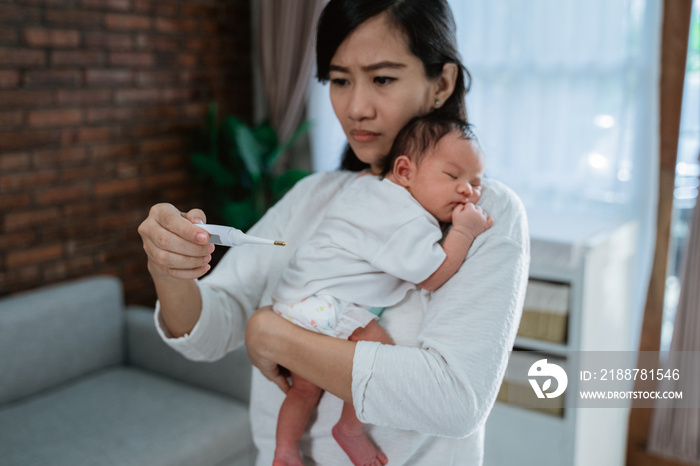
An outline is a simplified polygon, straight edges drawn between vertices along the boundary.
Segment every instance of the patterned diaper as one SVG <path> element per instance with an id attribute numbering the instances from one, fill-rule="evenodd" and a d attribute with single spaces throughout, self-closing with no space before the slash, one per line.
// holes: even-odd
<path id="1" fill-rule="evenodd" d="M 377 318 L 377 315 L 369 311 L 368 308 L 345 302 L 328 295 L 313 295 L 297 303 L 291 304 L 277 302 L 273 303 L 273 309 L 277 314 L 302 327 L 315 332 L 346 339 L 358 328 L 365 327 L 368 323 Z"/>

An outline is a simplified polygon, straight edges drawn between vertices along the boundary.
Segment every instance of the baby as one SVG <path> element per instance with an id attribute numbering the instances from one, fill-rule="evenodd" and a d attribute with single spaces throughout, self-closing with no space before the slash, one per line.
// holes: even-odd
<path id="1" fill-rule="evenodd" d="M 397 135 L 381 177 L 362 173 L 334 200 L 317 229 L 296 251 L 272 296 L 274 311 L 298 325 L 313 331 L 345 339 L 379 341 L 390 345 L 391 339 L 376 321 L 382 308 L 398 304 L 415 285 L 430 291 L 438 289 L 460 268 L 476 236 L 490 228 L 494 222 L 476 203 L 480 197 L 484 163 L 483 156 L 467 125 L 457 120 L 422 117 L 413 120 Z M 298 444 L 322 390 L 293 373 L 292 384 L 279 413 L 274 465 L 302 465 Z M 345 403 L 340 419 L 333 429 L 333 436 L 354 464 L 387 464 L 387 458 L 369 439 L 351 404 Z M 451 228 L 443 240 L 442 226 L 450 223 Z"/>

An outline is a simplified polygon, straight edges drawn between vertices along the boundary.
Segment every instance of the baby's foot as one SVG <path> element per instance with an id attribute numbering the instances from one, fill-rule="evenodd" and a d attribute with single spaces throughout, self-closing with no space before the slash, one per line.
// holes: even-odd
<path id="1" fill-rule="evenodd" d="M 332 433 L 337 442 L 345 452 L 355 466 L 379 466 L 386 465 L 388 461 L 387 457 L 381 451 L 376 448 L 363 431 L 354 429 L 350 429 L 344 428 L 340 423 L 333 426 Z"/>
<path id="2" fill-rule="evenodd" d="M 273 466 L 304 466 L 297 448 L 288 448 L 277 446 L 275 450 L 275 456 L 273 462 Z"/>

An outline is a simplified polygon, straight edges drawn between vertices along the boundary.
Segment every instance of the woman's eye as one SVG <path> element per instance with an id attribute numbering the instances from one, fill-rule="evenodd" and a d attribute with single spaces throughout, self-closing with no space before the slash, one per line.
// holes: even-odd
<path id="1" fill-rule="evenodd" d="M 339 86 L 343 86 L 347 85 L 348 81 L 347 79 L 341 78 L 334 78 L 330 80 L 332 85 Z"/>
<path id="2" fill-rule="evenodd" d="M 382 85 L 386 85 L 396 80 L 396 78 L 381 76 L 379 76 L 374 78 L 374 82 L 377 84 Z"/>

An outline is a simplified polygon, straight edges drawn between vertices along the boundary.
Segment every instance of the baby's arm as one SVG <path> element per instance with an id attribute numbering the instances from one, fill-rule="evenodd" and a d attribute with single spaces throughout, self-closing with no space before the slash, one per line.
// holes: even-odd
<path id="1" fill-rule="evenodd" d="M 477 236 L 490 228 L 493 224 L 493 219 L 489 216 L 479 207 L 471 203 L 457 205 L 453 211 L 452 216 L 453 225 L 442 245 L 447 257 L 437 270 L 429 277 L 418 285 L 425 289 L 432 292 L 439 288 L 456 273 L 465 259 L 468 251 Z"/>

